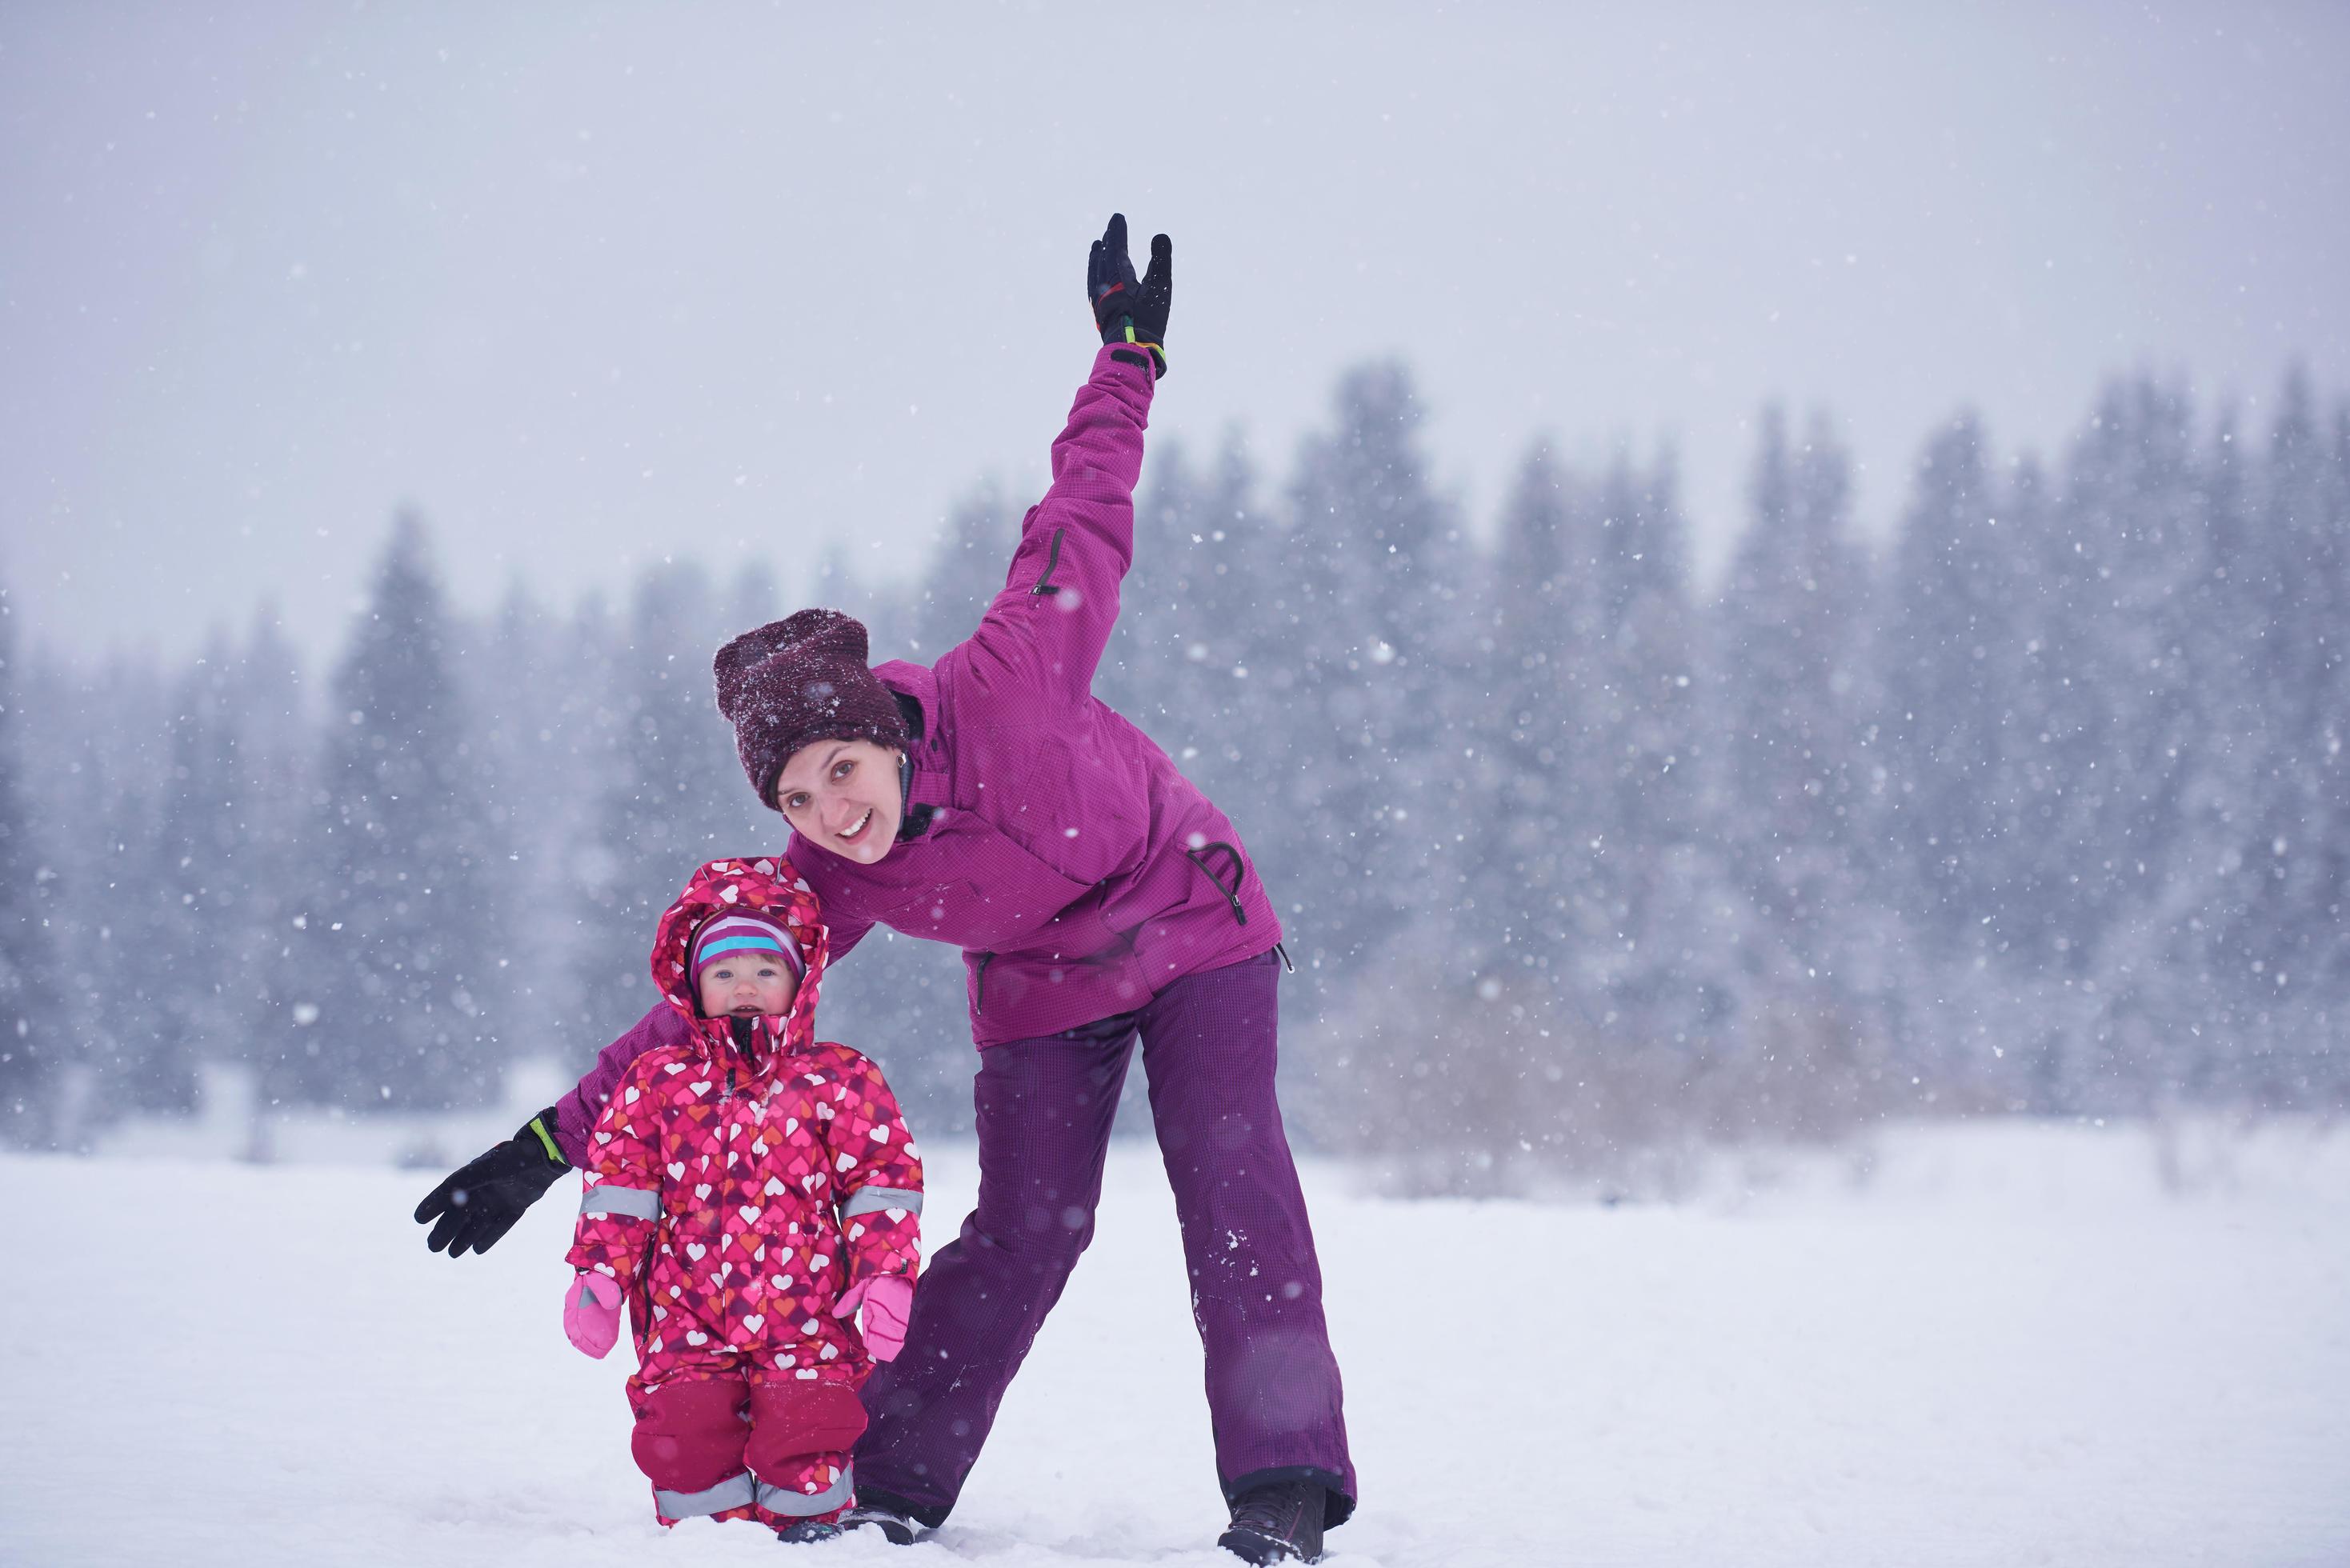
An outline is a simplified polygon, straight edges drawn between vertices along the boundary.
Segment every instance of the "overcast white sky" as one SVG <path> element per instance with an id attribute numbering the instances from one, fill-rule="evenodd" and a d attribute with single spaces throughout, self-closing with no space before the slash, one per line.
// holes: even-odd
<path id="1" fill-rule="evenodd" d="M 868 573 L 910 570 L 951 499 L 990 471 L 1028 490 L 1088 356 L 1085 248 L 1112 208 L 1176 237 L 1179 284 L 1155 431 L 1210 441 L 1236 421 L 1275 480 L 1350 360 L 1399 353 L 1419 372 L 1440 472 L 1482 527 L 1528 441 L 1551 431 L 1577 449 L 1677 441 L 1701 543 L 1715 556 L 1737 527 L 1753 413 L 1766 398 L 1828 406 L 1864 464 L 1859 506 L 1880 527 L 1931 424 L 1972 402 L 2003 447 L 2050 445 L 2080 421 L 2101 375 L 2146 365 L 2263 404 L 2296 354 L 2332 389 L 2350 374 L 2350 5 L 1981 6 L 1977 5 L 910 6 L 873 19 L 834 6 L 0 5 L 0 569 L 33 639 L 58 649 L 185 649 L 273 595 L 313 652 L 339 639 L 396 505 L 421 507 L 461 602 L 486 607 L 519 576 L 546 599 L 625 586 L 649 557 L 770 556 L 786 583 L 835 535 Z"/>

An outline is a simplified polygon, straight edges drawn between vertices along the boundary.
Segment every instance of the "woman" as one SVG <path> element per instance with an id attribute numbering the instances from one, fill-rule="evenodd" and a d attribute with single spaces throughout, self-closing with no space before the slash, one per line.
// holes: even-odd
<path id="1" fill-rule="evenodd" d="M 1182 1224 L 1222 1488 L 1233 1519 L 1220 1543 L 1253 1563 L 1317 1559 L 1323 1532 L 1352 1513 L 1356 1491 L 1308 1220 L 1274 1096 L 1280 925 L 1231 824 L 1144 734 L 1090 694 L 1133 548 L 1133 502 L 1171 293 L 1171 246 L 1161 234 L 1138 283 L 1119 214 L 1092 248 L 1087 287 L 1104 345 L 1053 449 L 1051 490 L 1026 516 L 1007 581 L 972 637 L 928 668 L 899 661 L 868 670 L 865 628 L 837 611 L 809 609 L 733 639 L 716 657 L 717 694 L 751 783 L 794 830 L 787 851 L 821 900 L 837 962 L 876 924 L 963 949 L 973 1034 L 982 1053 L 975 1085 L 981 1183 L 977 1208 L 920 1279 L 902 1354 L 861 1390 L 872 1423 L 855 1453 L 858 1521 L 904 1543 L 947 1518 L 1007 1387 L 1091 1234 L 1111 1120 L 1134 1041 L 1140 1038 L 1155 1127 Z M 567 1166 L 582 1162 L 586 1130 L 629 1062 L 676 1031 L 674 1009 L 659 1008 L 608 1049 L 574 1094 L 443 1183 L 417 1211 L 452 1254 L 488 1246 Z"/>

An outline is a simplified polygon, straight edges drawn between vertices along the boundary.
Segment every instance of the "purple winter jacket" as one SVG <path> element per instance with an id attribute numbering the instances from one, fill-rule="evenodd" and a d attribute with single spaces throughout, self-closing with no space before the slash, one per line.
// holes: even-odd
<path id="1" fill-rule="evenodd" d="M 1133 556 L 1133 502 L 1155 378 L 1140 353 L 1105 346 L 1053 447 L 1051 489 L 1027 514 L 1008 577 L 972 637 L 928 667 L 897 660 L 876 668 L 877 678 L 920 706 L 920 735 L 911 747 L 907 834 L 877 865 L 862 866 L 795 836 L 785 851 L 820 898 L 836 963 L 875 925 L 963 948 L 973 1039 L 980 1047 L 1059 1032 L 1137 1008 L 1180 976 L 1241 961 L 1274 948 L 1282 929 L 1233 827 L 1147 735 L 1090 694 L 1093 677 L 1118 614 L 1119 586 Z M 683 1029 L 679 1013 L 664 1002 L 602 1052 L 595 1066 L 557 1106 L 556 1141 L 576 1165 L 599 1107 L 636 1056 Z"/>

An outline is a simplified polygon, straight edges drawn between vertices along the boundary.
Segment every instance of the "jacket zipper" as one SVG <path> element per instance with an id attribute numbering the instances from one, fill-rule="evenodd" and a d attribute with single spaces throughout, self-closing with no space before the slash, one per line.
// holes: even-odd
<path id="1" fill-rule="evenodd" d="M 1238 850 L 1232 844 L 1213 840 L 1197 849 L 1186 849 L 1184 853 L 1226 898 L 1237 922 L 1243 927 L 1248 923 L 1246 912 L 1238 895 L 1245 881 L 1246 868 Z M 1228 888 L 1210 863 L 1210 857 L 1218 852 L 1228 857 L 1234 872 L 1232 885 Z"/>
<path id="2" fill-rule="evenodd" d="M 1065 529 L 1056 528 L 1052 535 L 1047 566 L 1036 583 L 1030 590 L 1031 595 L 1056 595 L 1061 589 L 1050 581 L 1056 567 Z"/>
<path id="3" fill-rule="evenodd" d="M 984 1012 L 984 985 L 987 970 L 997 955 L 992 951 L 983 951 L 976 956 L 978 960 L 975 977 L 975 992 L 974 1014 Z"/>

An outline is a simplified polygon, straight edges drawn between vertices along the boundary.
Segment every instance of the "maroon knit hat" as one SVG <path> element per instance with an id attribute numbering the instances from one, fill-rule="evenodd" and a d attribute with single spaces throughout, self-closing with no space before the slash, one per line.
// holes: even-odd
<path id="1" fill-rule="evenodd" d="M 905 722 L 892 694 L 868 669 L 868 632 L 859 621 L 837 610 L 812 607 L 741 635 L 721 649 L 714 660 L 717 706 L 735 730 L 739 757 L 763 804 L 774 809 L 775 783 L 792 754 L 820 740 L 863 739 L 904 751 L 910 745 Z"/>

